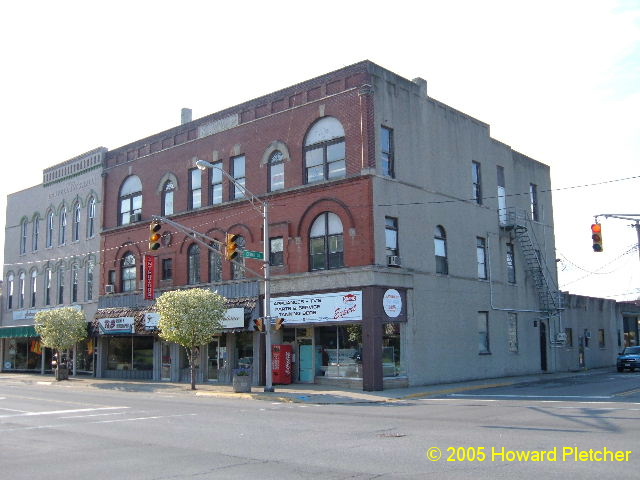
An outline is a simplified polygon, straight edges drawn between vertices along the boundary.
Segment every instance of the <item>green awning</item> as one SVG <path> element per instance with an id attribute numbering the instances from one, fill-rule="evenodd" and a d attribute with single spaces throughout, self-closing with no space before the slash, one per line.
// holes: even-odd
<path id="1" fill-rule="evenodd" d="M 15 326 L 11 327 L 0 327 L 0 338 L 30 337 L 38 337 L 39 335 L 37 334 L 34 326 Z"/>

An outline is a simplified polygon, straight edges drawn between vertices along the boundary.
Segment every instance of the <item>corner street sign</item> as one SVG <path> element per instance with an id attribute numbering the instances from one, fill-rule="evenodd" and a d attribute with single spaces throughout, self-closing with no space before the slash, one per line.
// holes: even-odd
<path id="1" fill-rule="evenodd" d="M 263 259 L 264 257 L 263 252 L 253 251 L 249 250 L 246 250 L 242 251 L 242 256 L 245 258 L 259 259 Z"/>

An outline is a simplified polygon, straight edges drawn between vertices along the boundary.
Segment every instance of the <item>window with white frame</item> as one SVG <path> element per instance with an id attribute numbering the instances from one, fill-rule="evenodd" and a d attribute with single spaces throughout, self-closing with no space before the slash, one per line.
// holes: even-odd
<path id="1" fill-rule="evenodd" d="M 32 240 L 32 251 L 36 252 L 39 248 L 39 240 L 40 222 L 40 218 L 38 214 L 34 219 L 33 223 Z"/>
<path id="2" fill-rule="evenodd" d="M 127 252 L 122 259 L 121 272 L 121 292 L 131 292 L 136 290 L 137 281 L 136 268 L 136 259 L 134 254 L 130 252 Z"/>
<path id="3" fill-rule="evenodd" d="M 79 268 L 77 264 L 73 264 L 71 272 L 71 302 L 75 304 L 78 300 L 79 280 Z"/>
<path id="4" fill-rule="evenodd" d="M 310 232 L 310 270 L 321 270 L 339 268 L 344 266 L 343 226 L 341 220 L 335 213 L 326 212 L 319 215 L 312 225 Z"/>
<path id="5" fill-rule="evenodd" d="M 479 162 L 473 161 L 472 164 L 472 199 L 478 204 L 483 204 L 482 197 L 481 174 L 481 166 Z"/>
<path id="6" fill-rule="evenodd" d="M 434 246 L 436 266 L 436 273 L 441 274 L 448 274 L 448 262 L 447 249 L 446 230 L 441 226 L 439 225 L 435 227 L 434 234 Z"/>
<path id="7" fill-rule="evenodd" d="M 268 165 L 269 167 L 269 191 L 274 191 L 279 190 L 284 188 L 284 154 L 279 150 L 274 150 L 269 157 Z"/>
<path id="8" fill-rule="evenodd" d="M 399 256 L 398 241 L 398 219 L 395 217 L 385 217 L 385 234 L 386 256 Z"/>
<path id="9" fill-rule="evenodd" d="M 270 238 L 269 245 L 269 261 L 271 266 L 280 266 L 284 265 L 284 244 L 283 237 L 274 237 Z"/>
<path id="10" fill-rule="evenodd" d="M 50 211 L 47 216 L 47 222 L 46 243 L 46 247 L 50 249 L 53 245 L 54 227 L 54 212 Z"/>
<path id="11" fill-rule="evenodd" d="M 18 308 L 22 309 L 23 308 L 25 307 L 25 299 L 26 277 L 24 272 L 19 273 L 18 295 L 19 293 L 18 302 Z"/>
<path id="12" fill-rule="evenodd" d="M 143 197 L 142 192 L 142 184 L 138 176 L 130 175 L 123 183 L 120 189 L 119 198 L 119 225 L 125 225 L 139 221 L 141 219 L 142 209 L 142 201 Z"/>
<path id="13" fill-rule="evenodd" d="M 95 261 L 89 260 L 86 265 L 85 284 L 85 300 L 89 301 L 93 300 L 94 276 Z"/>
<path id="14" fill-rule="evenodd" d="M 382 174 L 394 178 L 395 174 L 394 169 L 394 151 L 393 130 L 385 126 L 381 126 L 380 134 L 381 136 L 381 162 Z"/>
<path id="15" fill-rule="evenodd" d="M 72 241 L 79 241 L 80 234 L 81 212 L 81 207 L 78 201 L 73 208 L 73 220 L 72 237 Z"/>
<path id="16" fill-rule="evenodd" d="M 51 298 L 52 276 L 52 272 L 50 268 L 46 268 L 44 272 L 44 302 L 45 306 L 51 305 Z"/>
<path id="17" fill-rule="evenodd" d="M 189 201 L 191 209 L 196 209 L 202 207 L 202 171 L 197 168 L 190 170 L 189 182 L 190 196 Z"/>
<path id="18" fill-rule="evenodd" d="M 58 274 L 57 278 L 58 286 L 58 304 L 63 304 L 64 302 L 64 298 L 65 276 L 65 270 L 63 265 L 60 265 L 58 269 Z"/>
<path id="19" fill-rule="evenodd" d="M 19 253 L 21 254 L 25 254 L 27 250 L 27 237 L 28 223 L 26 219 L 21 220 L 20 230 L 21 234 L 20 238 L 20 242 Z"/>
<path id="20" fill-rule="evenodd" d="M 477 274 L 479 279 L 487 279 L 488 277 L 487 273 L 486 252 L 486 240 L 481 237 L 477 237 L 476 240 L 477 267 Z"/>
<path id="21" fill-rule="evenodd" d="M 66 207 L 63 207 L 60 214 L 59 237 L 59 244 L 63 246 L 66 242 L 67 222 L 67 212 Z"/>
<path id="22" fill-rule="evenodd" d="M 189 247 L 188 252 L 188 260 L 187 264 L 188 272 L 188 284 L 192 285 L 201 283 L 200 266 L 200 249 L 199 245 L 194 243 Z"/>
<path id="23" fill-rule="evenodd" d="M 163 215 L 172 215 L 174 212 L 174 195 L 175 187 L 173 181 L 169 180 L 164 184 L 162 191 L 162 209 Z"/>
<path id="24" fill-rule="evenodd" d="M 530 207 L 531 219 L 534 221 L 539 221 L 539 213 L 538 196 L 537 185 L 532 183 L 531 183 L 529 187 Z"/>
<path id="25" fill-rule="evenodd" d="M 477 321 L 478 330 L 479 352 L 481 354 L 490 354 L 489 333 L 488 312 L 478 312 Z"/>
<path id="26" fill-rule="evenodd" d="M 213 162 L 214 168 L 210 169 L 211 180 L 210 201 L 210 205 L 221 204 L 223 201 L 223 183 L 222 162 Z"/>
<path id="27" fill-rule="evenodd" d="M 30 287 L 31 297 L 30 307 L 32 308 L 36 306 L 37 296 L 37 281 L 38 275 L 36 270 L 34 269 L 31 273 L 31 283 Z"/>
<path id="28" fill-rule="evenodd" d="M 239 199 L 245 197 L 245 192 L 243 188 L 240 188 L 245 186 L 246 179 L 245 162 L 245 155 L 239 155 L 241 156 L 234 157 L 231 162 L 232 168 L 232 176 L 236 183 L 231 185 L 232 195 L 232 199 Z M 239 187 L 235 184 L 238 184 L 242 187 Z"/>
<path id="29" fill-rule="evenodd" d="M 94 237 L 96 232 L 95 230 L 96 208 L 96 199 L 93 197 L 91 197 L 88 202 L 87 219 L 87 237 L 90 238 Z"/>
<path id="30" fill-rule="evenodd" d="M 7 278 L 7 309 L 11 310 L 13 307 L 14 285 L 14 276 L 13 274 L 9 274 Z"/>
<path id="31" fill-rule="evenodd" d="M 305 137 L 304 147 L 305 169 L 305 183 L 311 183 L 345 177 L 346 173 L 345 133 L 341 123 L 335 117 L 324 117 L 313 125 Z"/>

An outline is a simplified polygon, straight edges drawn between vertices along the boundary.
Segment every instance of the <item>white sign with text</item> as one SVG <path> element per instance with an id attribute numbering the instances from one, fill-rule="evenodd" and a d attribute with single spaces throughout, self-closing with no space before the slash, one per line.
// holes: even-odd
<path id="1" fill-rule="evenodd" d="M 340 292 L 299 296 L 271 298 L 271 316 L 284 318 L 285 324 L 325 322 L 345 322 L 362 320 L 363 316 L 362 309 L 362 291 L 350 291 L 348 292 Z"/>

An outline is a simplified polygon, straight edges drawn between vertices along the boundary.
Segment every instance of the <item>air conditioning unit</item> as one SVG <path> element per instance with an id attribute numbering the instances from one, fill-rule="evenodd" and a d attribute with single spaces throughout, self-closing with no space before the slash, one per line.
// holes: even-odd
<path id="1" fill-rule="evenodd" d="M 400 267 L 401 265 L 401 260 L 399 256 L 394 255 L 390 255 L 388 256 L 387 257 L 387 262 L 388 266 Z"/>
<path id="2" fill-rule="evenodd" d="M 559 332 L 556 336 L 556 340 L 559 342 L 566 342 L 567 338 L 567 334 L 563 332 Z"/>
<path id="3" fill-rule="evenodd" d="M 138 222 L 142 220 L 141 213 L 130 214 L 130 219 L 129 223 L 134 223 Z"/>
<path id="4" fill-rule="evenodd" d="M 110 294 L 114 293 L 115 289 L 115 288 L 113 284 L 108 284 L 106 285 L 105 286 L 105 292 L 106 294 Z"/>

